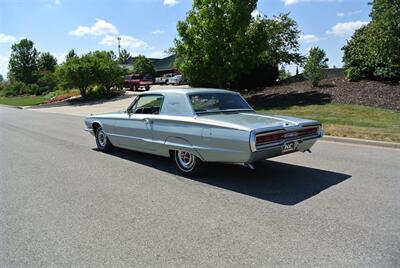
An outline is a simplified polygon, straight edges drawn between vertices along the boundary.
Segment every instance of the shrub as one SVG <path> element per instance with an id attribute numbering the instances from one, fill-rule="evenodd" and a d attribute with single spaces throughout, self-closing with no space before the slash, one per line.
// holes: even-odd
<path id="1" fill-rule="evenodd" d="M 56 78 L 54 73 L 49 71 L 42 71 L 40 74 L 38 81 L 38 84 L 40 88 L 39 92 L 39 95 L 47 94 L 48 93 L 55 90 L 57 83 Z"/>
<path id="2" fill-rule="evenodd" d="M 26 84 L 20 81 L 13 81 L 12 83 L 7 86 L 4 90 L 5 90 L 5 96 L 14 96 L 18 95 L 27 94 L 28 92 L 28 88 Z"/>
<path id="3" fill-rule="evenodd" d="M 31 84 L 27 85 L 25 90 L 26 90 L 25 94 L 28 93 L 26 94 L 37 95 L 42 95 L 42 91 L 40 87 L 38 86 L 40 85 L 38 85 L 34 83 L 35 84 Z"/>

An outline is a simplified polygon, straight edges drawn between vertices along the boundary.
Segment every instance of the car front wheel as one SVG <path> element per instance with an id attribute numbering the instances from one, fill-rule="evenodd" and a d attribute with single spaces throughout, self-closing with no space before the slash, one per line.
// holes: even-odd
<path id="1" fill-rule="evenodd" d="M 102 127 L 99 127 L 96 132 L 95 139 L 96 137 L 96 144 L 99 150 L 103 152 L 109 152 L 113 147 L 113 146 L 107 137 Z"/>
<path id="2" fill-rule="evenodd" d="M 191 176 L 200 174 L 204 169 L 205 163 L 200 159 L 196 156 L 189 152 L 184 151 L 180 150 L 176 150 L 173 154 L 173 159 L 179 171 L 183 174 Z"/>

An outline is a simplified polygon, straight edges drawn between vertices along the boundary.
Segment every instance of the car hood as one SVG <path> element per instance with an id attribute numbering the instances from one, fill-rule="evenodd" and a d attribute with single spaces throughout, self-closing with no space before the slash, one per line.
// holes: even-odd
<path id="1" fill-rule="evenodd" d="M 276 129 L 281 128 L 286 128 L 300 125 L 304 125 L 319 124 L 319 122 L 314 120 L 303 119 L 294 117 L 281 116 L 277 115 L 271 116 L 254 113 L 219 113 L 217 114 L 211 114 L 201 115 L 197 117 L 197 120 L 202 121 L 205 123 L 212 123 L 216 124 L 221 123 L 222 126 L 227 123 L 233 126 L 237 126 L 237 128 L 251 130 L 266 128 Z"/>

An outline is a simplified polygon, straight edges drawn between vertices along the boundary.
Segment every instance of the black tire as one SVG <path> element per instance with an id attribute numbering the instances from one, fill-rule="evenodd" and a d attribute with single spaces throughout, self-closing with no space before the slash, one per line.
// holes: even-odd
<path id="1" fill-rule="evenodd" d="M 145 91 L 149 91 L 150 90 L 150 86 L 146 86 L 145 89 Z"/>
<path id="2" fill-rule="evenodd" d="M 109 140 L 101 126 L 96 131 L 95 140 L 96 138 L 96 144 L 98 149 L 103 152 L 107 152 L 111 151 L 114 147 Z"/>
<path id="3" fill-rule="evenodd" d="M 175 163 L 177 167 L 179 172 L 185 175 L 192 176 L 201 174 L 204 170 L 205 164 L 201 159 L 194 155 L 188 152 L 177 150 L 171 154 L 171 157 Z"/>

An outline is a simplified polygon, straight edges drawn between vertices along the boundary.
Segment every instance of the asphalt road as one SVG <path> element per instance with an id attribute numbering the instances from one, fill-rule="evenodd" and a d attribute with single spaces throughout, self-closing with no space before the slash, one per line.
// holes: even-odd
<path id="1" fill-rule="evenodd" d="M 268 267 L 275 266 L 400 267 L 400 178 L 399 174 L 400 150 L 319 141 L 311 154 L 297 153 L 267 161 L 254 172 L 241 166 L 211 165 L 207 174 L 195 179 L 179 176 L 168 159 L 118 149 L 114 154 L 106 154 L 96 151 L 93 137 L 84 132 L 82 117 L 6 108 L 0 107 L 0 267 L 84 267 L 119 267 L 123 266 L 150 267 Z"/>

